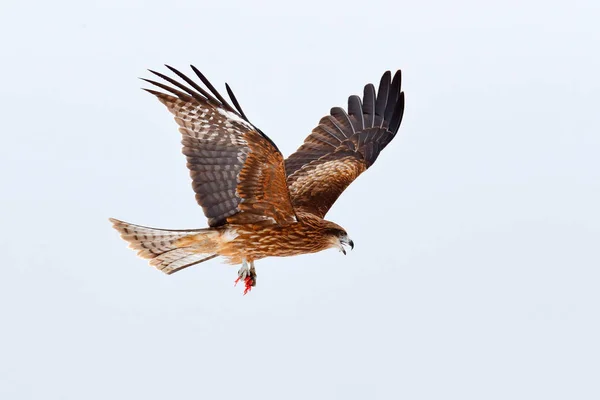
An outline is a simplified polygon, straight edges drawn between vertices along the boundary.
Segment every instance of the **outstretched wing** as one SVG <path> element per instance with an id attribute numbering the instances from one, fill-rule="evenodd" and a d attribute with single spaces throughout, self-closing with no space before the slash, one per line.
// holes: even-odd
<path id="1" fill-rule="evenodd" d="M 228 85 L 226 87 L 235 109 L 221 96 L 199 70 L 191 66 L 208 91 L 174 68 L 166 66 L 187 84 L 181 83 L 161 73 L 150 71 L 171 85 L 143 79 L 171 94 L 145 89 L 159 99 L 175 117 L 182 135 L 183 153 L 187 158 L 187 165 L 190 171 L 197 202 L 201 205 L 211 227 L 219 226 L 228 223 L 234 224 L 263 222 L 283 224 L 295 222 L 296 218 L 287 187 L 283 156 L 271 140 L 249 122 Z"/>
<path id="2" fill-rule="evenodd" d="M 389 70 L 382 76 L 377 94 L 372 84 L 367 84 L 364 89 L 363 99 L 355 95 L 348 97 L 348 112 L 339 107 L 332 108 L 329 115 L 322 118 L 319 124 L 305 140 L 302 146 L 285 161 L 288 185 L 292 199 L 292 203 L 296 210 L 312 213 L 322 218 L 349 184 L 374 163 L 380 153 L 395 136 L 402 120 L 404 108 L 404 94 L 401 90 L 401 72 L 397 71 L 392 80 Z"/>

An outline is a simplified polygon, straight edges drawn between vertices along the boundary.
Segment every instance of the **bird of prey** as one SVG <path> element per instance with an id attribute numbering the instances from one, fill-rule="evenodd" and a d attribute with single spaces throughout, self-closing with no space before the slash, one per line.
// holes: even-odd
<path id="1" fill-rule="evenodd" d="M 193 265 L 221 256 L 230 264 L 242 264 L 235 282 L 244 281 L 244 295 L 257 283 L 254 261 L 267 257 L 300 255 L 335 248 L 346 254 L 344 246 L 354 247 L 354 243 L 340 225 L 323 218 L 345 188 L 374 163 L 380 153 L 396 135 L 402 120 L 405 101 L 401 86 L 401 71 L 383 73 L 377 92 L 373 84 L 366 84 L 362 99 L 356 95 L 349 96 L 347 111 L 340 107 L 333 107 L 328 115 L 322 118 L 295 153 L 285 159 L 273 141 L 249 121 L 229 86 L 225 87 L 233 105 L 232 107 L 197 68 L 190 66 L 204 87 L 173 67 L 165 66 L 180 80 L 149 70 L 164 82 L 147 79 L 143 80 L 164 91 L 144 89 L 156 97 L 173 114 L 182 135 L 183 153 L 186 157 L 196 198 L 208 220 L 209 228 L 184 230 L 165 230 L 136 225 L 114 219 L 110 220 L 123 239 L 153 266 L 169 275 Z"/>

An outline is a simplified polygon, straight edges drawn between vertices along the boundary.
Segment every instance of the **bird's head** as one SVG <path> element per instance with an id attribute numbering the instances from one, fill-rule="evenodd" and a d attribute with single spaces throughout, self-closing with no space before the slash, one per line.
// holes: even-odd
<path id="1" fill-rule="evenodd" d="M 355 247 L 353 242 L 345 231 L 343 231 L 338 235 L 339 247 L 340 251 L 345 255 L 346 255 L 346 251 L 344 247 L 345 245 L 349 246 L 351 250 Z"/>
<path id="2" fill-rule="evenodd" d="M 328 232 L 330 236 L 331 240 L 331 247 L 338 248 L 340 252 L 346 255 L 346 250 L 344 246 L 349 246 L 352 250 L 354 246 L 353 242 L 350 238 L 347 233 L 343 228 L 336 224 L 329 222 L 330 226 L 328 228 Z"/>

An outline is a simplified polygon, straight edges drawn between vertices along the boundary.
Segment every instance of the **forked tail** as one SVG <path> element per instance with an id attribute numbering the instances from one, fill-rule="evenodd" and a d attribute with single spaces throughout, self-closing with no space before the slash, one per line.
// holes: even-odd
<path id="1" fill-rule="evenodd" d="M 216 251 L 218 232 L 209 229 L 187 230 L 168 230 L 152 228 L 136 225 L 110 218 L 114 228 L 120 233 L 122 238 L 129 243 L 129 247 L 137 251 L 138 256 L 150 260 L 149 264 L 167 274 L 171 274 L 187 267 L 209 260 L 218 256 Z"/>

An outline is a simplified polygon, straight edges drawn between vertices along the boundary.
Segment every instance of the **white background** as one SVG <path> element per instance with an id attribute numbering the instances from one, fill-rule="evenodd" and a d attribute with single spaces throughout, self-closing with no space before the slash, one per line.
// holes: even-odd
<path id="1" fill-rule="evenodd" d="M 15 399 L 600 399 L 600 254 L 600 116 L 600 5 L 597 1 L 297 2 L 292 6 L 277 2 L 136 1 L 31 2 L 3 0 L 0 7 L 1 211 L 0 346 L 0 398 Z M 220 89 L 229 81 L 251 121 L 265 131 L 286 155 L 294 151 L 323 115 L 390 69 L 403 69 L 406 113 L 398 135 L 374 165 L 345 192 L 327 217 L 348 230 L 357 247 L 346 257 L 333 250 L 314 255 L 257 261 L 258 285 L 248 297 L 232 286 L 238 270 L 215 260 L 167 277 L 134 256 L 107 221 L 108 216 L 162 228 L 199 228 L 207 224 L 194 200 L 175 122 L 162 104 L 140 89 L 147 67 L 165 72 L 164 62 L 188 72 L 193 62 Z"/>

